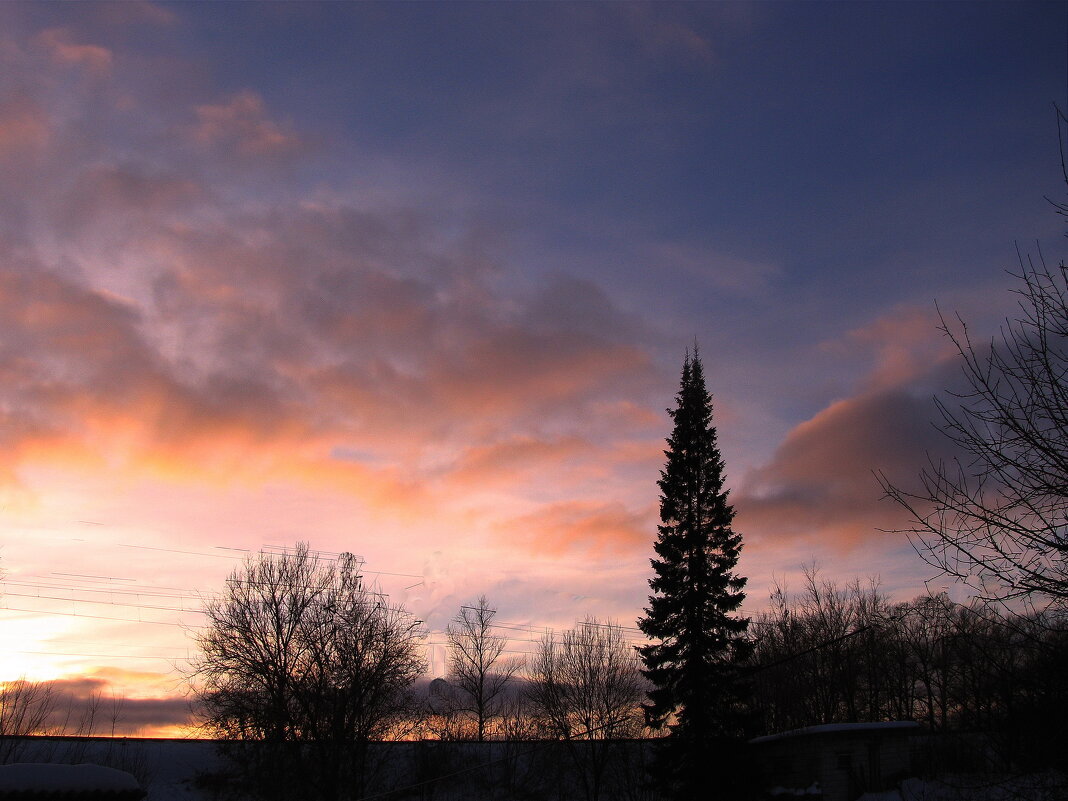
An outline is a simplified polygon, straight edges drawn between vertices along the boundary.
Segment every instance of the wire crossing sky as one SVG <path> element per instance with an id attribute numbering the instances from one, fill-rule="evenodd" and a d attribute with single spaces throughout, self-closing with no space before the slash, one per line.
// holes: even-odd
<path id="1" fill-rule="evenodd" d="M 131 730 L 164 733 L 185 718 L 181 674 L 201 606 L 247 553 L 308 542 L 323 553 L 358 553 L 382 592 L 427 623 L 434 672 L 444 670 L 442 630 L 460 606 L 484 594 L 523 650 L 547 628 L 567 629 L 588 615 L 632 626 L 646 602 L 670 407 L 686 350 L 699 342 L 749 580 L 746 609 L 760 610 L 771 584 L 815 560 L 838 579 L 878 574 L 885 592 L 903 600 L 922 592 L 930 573 L 893 529 L 900 513 L 882 498 L 873 470 L 907 484 L 927 459 L 948 453 L 934 426 L 933 394 L 960 384 L 951 344 L 938 331 L 937 309 L 961 315 L 981 342 L 1017 307 L 1010 291 L 1018 251 L 1059 263 L 1064 225 L 1045 198 L 1064 198 L 1054 103 L 1066 105 L 1065 7 L 1051 3 L 113 3 L 47 4 L 0 4 L 0 456 L 1 680 L 24 675 L 57 681 L 73 695 L 101 689 L 128 698 Z"/>

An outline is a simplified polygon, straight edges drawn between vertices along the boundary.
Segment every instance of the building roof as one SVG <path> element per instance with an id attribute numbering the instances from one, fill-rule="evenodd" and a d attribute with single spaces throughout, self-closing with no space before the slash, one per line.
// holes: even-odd
<path id="1" fill-rule="evenodd" d="M 920 728 L 920 723 L 913 721 L 886 721 L 882 722 L 824 724 L 806 727 L 754 738 L 748 742 L 756 744 L 794 737 L 863 732 L 878 733 L 907 730 L 916 730 Z"/>

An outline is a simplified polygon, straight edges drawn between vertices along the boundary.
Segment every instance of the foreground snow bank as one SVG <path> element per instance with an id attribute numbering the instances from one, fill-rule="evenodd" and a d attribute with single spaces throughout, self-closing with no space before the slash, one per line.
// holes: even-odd
<path id="1" fill-rule="evenodd" d="M 856 801 L 1063 801 L 1068 795 L 1068 777 L 1055 771 L 1022 776 L 946 776 L 939 780 L 912 778 L 902 781 L 898 790 L 865 793 Z"/>
<path id="2" fill-rule="evenodd" d="M 822 796 L 822 790 L 818 782 L 815 782 L 807 788 L 788 788 L 780 786 L 776 786 L 767 791 L 768 795 L 775 797 L 782 796 Z"/>
<path id="3" fill-rule="evenodd" d="M 139 793 L 141 789 L 136 779 L 130 773 L 107 767 L 91 764 L 74 765 L 39 763 L 16 763 L 0 766 L 0 794 L 23 793 L 85 792 L 108 793 Z"/>

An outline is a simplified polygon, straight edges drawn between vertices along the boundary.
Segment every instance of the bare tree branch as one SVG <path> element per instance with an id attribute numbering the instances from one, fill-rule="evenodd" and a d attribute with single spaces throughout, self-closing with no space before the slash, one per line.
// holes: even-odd
<path id="1" fill-rule="evenodd" d="M 367 742 L 399 733 L 396 728 L 410 719 L 409 687 L 425 670 L 420 622 L 364 586 L 356 558 L 347 553 L 332 561 L 321 558 L 302 543 L 292 553 L 255 555 L 230 575 L 224 595 L 207 603 L 208 628 L 197 637 L 201 652 L 193 677 L 206 728 L 216 737 L 232 741 L 229 751 L 261 797 L 302 797 L 333 801 L 361 795 L 370 771 Z M 240 746 L 246 741 L 257 741 L 251 749 Z"/>
<path id="2" fill-rule="evenodd" d="M 1019 313 L 1005 321 L 998 338 L 981 347 L 972 341 L 967 325 L 958 317 L 952 325 L 941 315 L 941 329 L 959 352 L 967 390 L 936 401 L 941 429 L 961 454 L 951 462 L 931 460 L 920 474 L 920 489 L 906 491 L 879 474 L 885 494 L 909 512 L 910 524 L 899 532 L 907 534 L 918 554 L 942 572 L 968 583 L 983 598 L 1064 606 L 1068 601 L 1068 274 L 1063 264 L 1050 269 L 1040 255 L 1038 261 L 1020 256 Z"/>
<path id="3" fill-rule="evenodd" d="M 449 647 L 449 665 L 448 680 L 453 692 L 446 696 L 452 712 L 459 712 L 475 723 L 477 741 L 485 741 L 488 727 L 505 714 L 509 683 L 522 665 L 521 661 L 502 659 L 508 639 L 491 631 L 496 611 L 490 608 L 485 596 L 480 596 L 475 606 L 463 606 L 446 631 Z"/>

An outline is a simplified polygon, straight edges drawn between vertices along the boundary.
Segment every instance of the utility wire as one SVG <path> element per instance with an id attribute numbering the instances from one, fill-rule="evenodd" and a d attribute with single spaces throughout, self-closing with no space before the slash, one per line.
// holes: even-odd
<path id="1" fill-rule="evenodd" d="M 31 655 L 63 656 L 72 657 L 118 659 L 130 659 L 152 661 L 156 660 L 169 662 L 178 661 L 191 661 L 193 657 L 172 655 L 168 656 L 162 655 L 109 654 L 99 653 L 83 653 L 52 651 L 20 650 L 8 651 L 8 653 Z"/>
<path id="2" fill-rule="evenodd" d="M 206 614 L 205 610 L 199 609 L 143 604 L 135 604 L 112 600 L 108 601 L 103 600 L 83 599 L 54 595 L 48 595 L 37 593 L 25 593 L 5 591 L 4 595 L 8 595 L 17 597 L 36 598 L 43 600 L 61 601 L 69 603 L 78 603 L 115 606 L 148 610 L 171 611 L 194 614 Z"/>
<path id="3" fill-rule="evenodd" d="M 122 618 L 88 614 L 81 614 L 74 612 L 64 612 L 53 610 L 43 610 L 12 606 L 4 602 L 3 608 L 13 611 L 26 612 L 49 615 L 57 615 L 78 618 L 106 620 L 134 624 L 168 625 L 186 629 L 201 629 L 208 627 L 204 625 L 194 624 L 186 624 L 180 622 Z"/>

